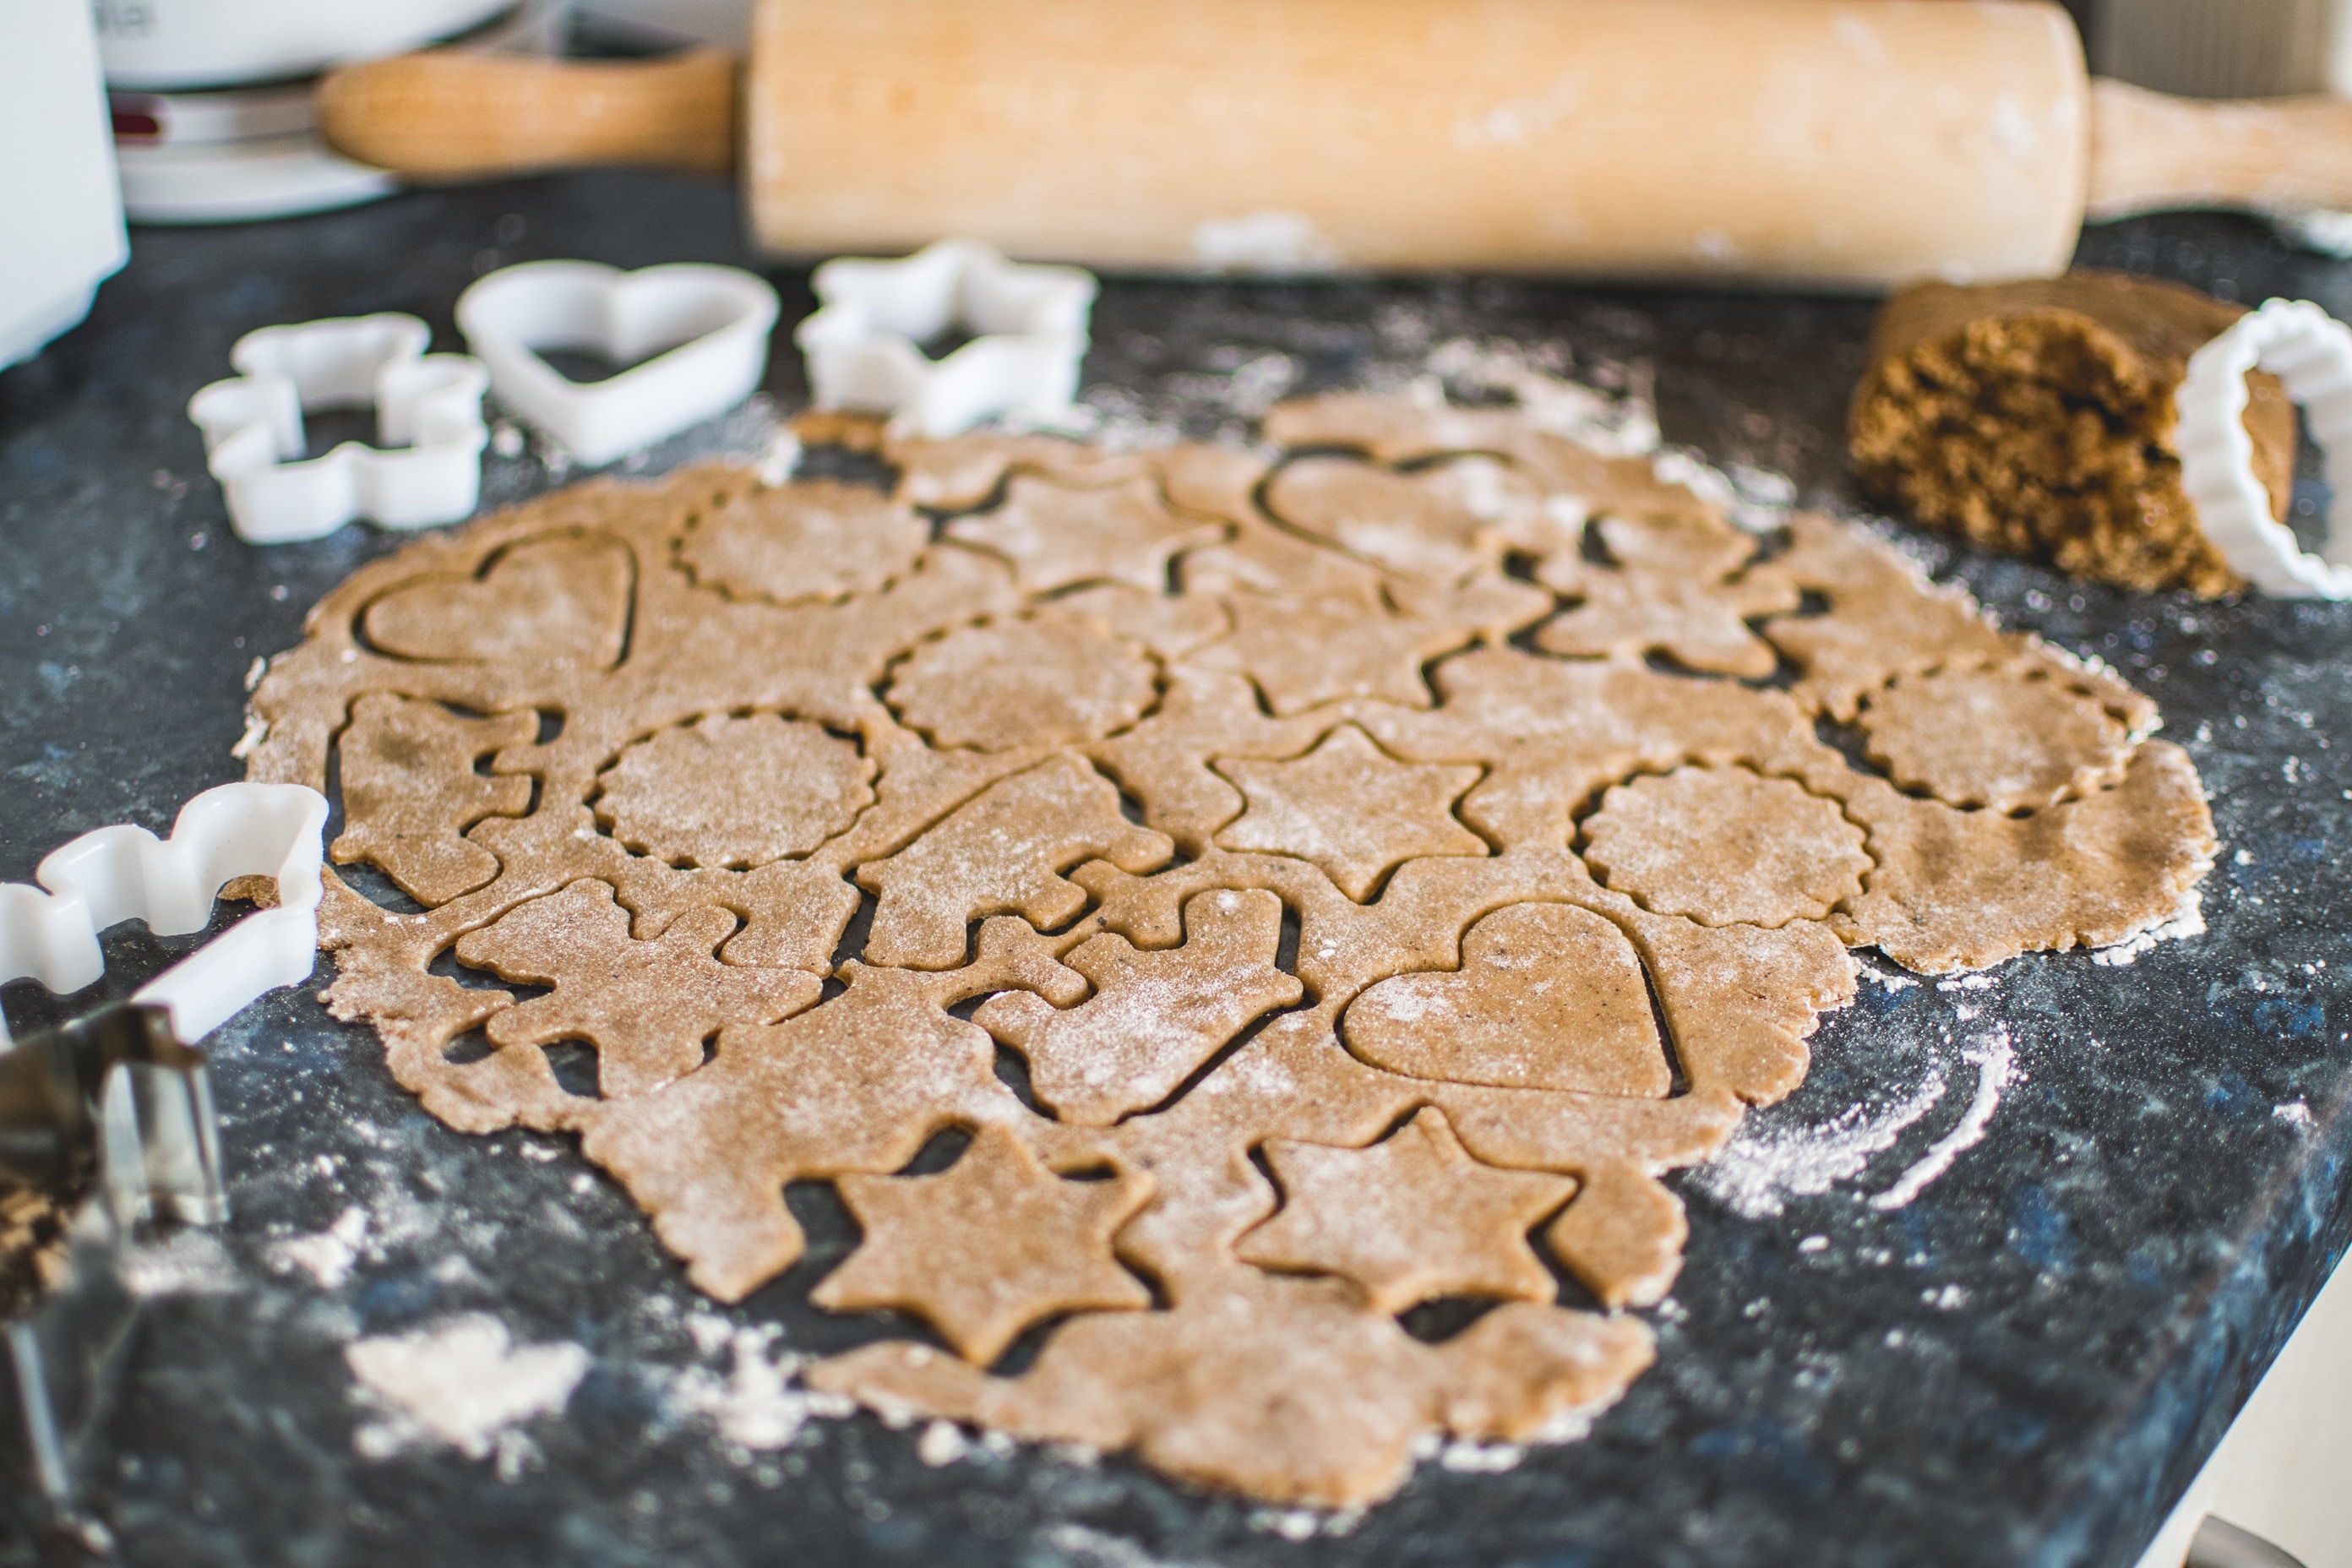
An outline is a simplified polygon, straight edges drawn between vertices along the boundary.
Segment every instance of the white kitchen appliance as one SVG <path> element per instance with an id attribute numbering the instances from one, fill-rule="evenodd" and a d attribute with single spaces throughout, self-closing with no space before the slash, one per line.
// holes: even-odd
<path id="1" fill-rule="evenodd" d="M 96 0 L 94 10 L 111 105 L 124 207 L 133 222 L 177 224 L 239 221 L 320 211 L 374 199 L 398 188 L 393 175 L 333 153 L 317 133 L 310 78 L 330 66 L 402 51 L 478 28 L 516 5 L 511 0 Z"/>
<path id="2" fill-rule="evenodd" d="M 5 49 L 0 49 L 0 368 L 29 356 L 86 315 L 100 281 L 119 268 L 128 254 L 113 168 L 105 101 L 87 0 L 12 0 Z"/>
<path id="3" fill-rule="evenodd" d="M 312 76 L 329 65 L 399 52 L 465 31 L 510 7 L 511 0 L 97 0 L 93 6 L 107 80 L 116 89 L 161 91 L 224 88 Z"/>

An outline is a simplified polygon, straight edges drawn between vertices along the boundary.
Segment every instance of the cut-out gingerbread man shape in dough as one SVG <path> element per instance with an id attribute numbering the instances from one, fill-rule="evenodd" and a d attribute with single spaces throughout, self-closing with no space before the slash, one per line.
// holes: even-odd
<path id="1" fill-rule="evenodd" d="M 1283 911 L 1279 900 L 1264 890 L 1222 890 L 1196 894 L 1185 908 L 1186 942 L 1179 949 L 1140 952 L 1119 935 L 1098 933 L 1067 954 L 1064 962 L 1093 984 L 1095 994 L 1081 1006 L 1059 1013 L 1028 990 L 1003 992 L 980 1009 L 973 1020 L 1024 1055 L 1036 1098 L 1064 1119 L 1081 1125 L 1108 1126 L 1128 1113 L 1159 1103 L 1260 1014 L 1300 1000 L 1300 982 L 1276 967 Z"/>
<path id="2" fill-rule="evenodd" d="M 706 908 L 692 910 L 650 942 L 631 940 L 628 914 L 615 903 L 610 885 L 584 879 L 548 897 L 523 903 L 489 927 L 470 933 L 457 944 L 460 961 L 495 971 L 505 979 L 553 986 L 552 992 L 493 1016 L 487 1031 L 501 1049 L 583 1037 L 599 1045 L 598 1089 L 610 1099 L 650 1093 L 703 1065 L 704 1041 L 729 1025 L 772 1023 L 814 1003 L 821 987 L 804 972 L 726 965 L 712 956 L 739 923 L 729 911 Z"/>

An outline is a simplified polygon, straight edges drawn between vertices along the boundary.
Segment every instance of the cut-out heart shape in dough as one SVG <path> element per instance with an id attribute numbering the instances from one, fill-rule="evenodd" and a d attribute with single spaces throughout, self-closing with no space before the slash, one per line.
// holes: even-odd
<path id="1" fill-rule="evenodd" d="M 398 658 L 427 662 L 520 661 L 533 665 L 565 662 L 611 668 L 624 652 L 634 578 L 633 556 L 620 541 L 599 534 L 565 534 L 526 541 L 500 554 L 479 578 L 436 574 L 414 580 L 370 604 L 362 620 L 366 637 L 379 651 Z"/>
<path id="2" fill-rule="evenodd" d="M 543 261 L 506 268 L 484 277 L 461 294 L 455 315 L 470 349 L 488 367 L 491 388 L 503 402 L 586 464 L 604 464 L 732 407 L 759 386 L 779 308 L 776 293 L 764 280 L 738 268 L 671 263 L 630 272 L 583 261 Z M 541 352 L 589 351 L 629 368 L 593 384 L 574 382 L 548 365 Z"/>
<path id="3" fill-rule="evenodd" d="M 1629 941 L 1612 921 L 1569 905 L 1526 904 L 1507 907 L 1481 920 L 1465 936 L 1460 971 L 1404 973 L 1376 984 L 1349 1005 L 1342 1026 L 1348 1048 L 1366 1062 L 1414 1078 L 1517 1089 L 1537 1089 L 1658 1098 L 1667 1095 L 1673 1083 L 1638 957 Z"/>

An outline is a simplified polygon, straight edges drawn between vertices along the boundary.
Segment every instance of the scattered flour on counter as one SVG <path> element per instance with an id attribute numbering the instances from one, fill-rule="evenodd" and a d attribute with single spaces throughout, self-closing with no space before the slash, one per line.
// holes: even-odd
<path id="1" fill-rule="evenodd" d="M 1483 1444 L 1471 1439 L 1464 1438 L 1449 1442 L 1437 1457 L 1441 1468 L 1452 1472 L 1484 1474 L 1507 1472 L 1517 1468 L 1525 1457 L 1526 1449 L 1519 1445 L 1507 1443 Z"/>
<path id="2" fill-rule="evenodd" d="M 1597 1402 L 1588 1405 L 1571 1408 L 1556 1413 L 1525 1440 L 1528 1447 L 1559 1446 L 1581 1441 L 1590 1435 L 1594 1423 L 1608 1407 L 1608 1402 Z M 1678 1321 L 1685 1315 L 1678 1304 L 1670 1298 L 1659 1304 L 1659 1315 L 1667 1321 Z"/>
<path id="3" fill-rule="evenodd" d="M 926 1426 L 916 1445 L 917 1458 L 926 1467 L 937 1468 L 956 1463 L 972 1451 L 974 1446 L 955 1423 L 942 1419 L 935 1419 Z"/>
<path id="4" fill-rule="evenodd" d="M 371 1221 L 367 1209 L 355 1205 L 346 1207 L 334 1222 L 320 1233 L 294 1237 L 277 1243 L 271 1249 L 271 1261 L 282 1273 L 299 1268 L 309 1272 L 321 1290 L 335 1290 L 348 1279 L 359 1258 Z"/>
<path id="5" fill-rule="evenodd" d="M 1931 1059 L 1928 1076 L 1901 1099 L 1882 1107 L 1862 1100 L 1824 1122 L 1790 1127 L 1767 1125 L 1768 1116 L 1752 1114 L 1717 1156 L 1695 1173 L 1695 1184 L 1747 1219 L 1778 1216 L 1791 1197 L 1818 1195 L 1863 1174 L 1873 1160 L 1891 1148 L 1945 1098 L 1955 1068 L 1940 1053 Z M 1958 1059 L 1976 1070 L 1975 1090 L 1958 1121 L 1886 1189 L 1869 1197 L 1871 1206 L 1884 1211 L 1904 1207 L 1942 1175 L 1961 1153 L 1982 1140 L 2007 1089 L 2021 1074 L 2015 1048 L 2004 1026 L 1964 1042 Z M 1989 978 L 1972 975 L 1939 983 L 1938 990 L 1977 990 Z"/>
<path id="6" fill-rule="evenodd" d="M 2175 913 L 2163 922 L 2122 942 L 2093 952 L 2093 963 L 2106 966 L 2126 965 L 2160 942 L 2202 935 L 2208 929 L 2201 913 L 2202 886 L 2190 889 Z"/>
<path id="7" fill-rule="evenodd" d="M 1947 1082 L 1940 1070 L 1896 1103 L 1874 1112 L 1867 1102 L 1859 1102 L 1825 1122 L 1811 1126 L 1766 1127 L 1761 1117 L 1751 1114 L 1716 1158 L 1696 1171 L 1694 1179 L 1696 1185 L 1748 1219 L 1760 1219 L 1781 1215 L 1790 1197 L 1817 1195 L 1862 1173 L 1874 1157 L 1888 1149 L 1943 1098 Z"/>
<path id="8" fill-rule="evenodd" d="M 1991 1033 L 1973 1038 L 1963 1049 L 1963 1058 L 1978 1068 L 1978 1079 L 1974 1097 L 1959 1122 L 1900 1176 L 1894 1186 L 1871 1197 L 1872 1207 L 1886 1211 L 1905 1206 L 1948 1170 L 1958 1155 L 1982 1140 L 2005 1090 L 2018 1072 L 2017 1056 L 2006 1027 L 1996 1027 Z"/>
<path id="9" fill-rule="evenodd" d="M 1072 1562 L 1091 1568 L 1206 1568 L 1202 1565 L 1157 1558 L 1132 1540 L 1079 1523 L 1065 1521 L 1046 1527 L 1038 1537 L 1048 1547 Z"/>
<path id="10" fill-rule="evenodd" d="M 772 487 L 782 486 L 789 480 L 799 467 L 803 456 L 802 444 L 789 425 L 779 424 L 770 436 L 756 465 L 761 483 Z"/>
<path id="11" fill-rule="evenodd" d="M 749 1451 L 775 1450 L 790 1444 L 811 1415 L 845 1416 L 855 1407 L 845 1397 L 795 1388 L 792 1381 L 805 1359 L 790 1351 L 771 1351 L 782 1331 L 777 1323 L 737 1328 L 713 1313 L 690 1312 L 686 1325 L 703 1355 L 727 1350 L 730 1365 L 725 1376 L 708 1367 L 691 1366 L 676 1374 L 667 1384 L 668 1404 L 680 1414 L 708 1417 L 726 1442 Z"/>
<path id="12" fill-rule="evenodd" d="M 536 1446 L 518 1428 L 531 1416 L 561 1412 L 591 1363 L 588 1351 L 570 1342 L 515 1346 L 504 1323 L 486 1314 L 467 1314 L 405 1334 L 357 1340 L 344 1347 L 345 1359 L 357 1384 L 352 1396 L 374 1414 L 354 1432 L 353 1446 L 364 1458 L 385 1458 L 413 1447 L 439 1442 L 475 1458 L 495 1456 L 500 1479 L 514 1480 L 537 1455 Z"/>
<path id="13" fill-rule="evenodd" d="M 1247 1523 L 1252 1530 L 1278 1536 L 1292 1543 L 1302 1543 L 1319 1535 L 1337 1538 L 1350 1534 L 1365 1515 L 1361 1508 L 1326 1512 L 1302 1508 L 1254 1510 L 1247 1517 Z"/>
<path id="14" fill-rule="evenodd" d="M 220 1240 L 209 1230 L 189 1227 L 170 1233 L 159 1240 L 137 1243 L 126 1248 L 121 1271 L 125 1289 L 137 1299 L 231 1294 L 241 1288 L 236 1268 Z"/>

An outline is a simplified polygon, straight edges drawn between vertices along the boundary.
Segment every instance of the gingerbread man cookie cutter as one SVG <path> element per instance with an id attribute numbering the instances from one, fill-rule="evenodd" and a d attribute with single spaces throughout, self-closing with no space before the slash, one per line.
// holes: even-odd
<path id="1" fill-rule="evenodd" d="M 167 840 L 134 826 L 112 826 L 84 834 L 42 859 L 35 874 L 39 886 L 0 884 L 0 984 L 32 977 L 58 994 L 81 989 L 104 973 L 98 933 L 125 920 L 141 920 L 157 935 L 186 934 L 205 928 L 219 889 L 235 879 L 259 876 L 275 879 L 278 903 L 246 918 L 136 992 L 133 1004 L 162 1006 L 181 1040 L 197 1040 L 266 991 L 305 978 L 315 956 L 326 802 L 318 792 L 302 785 L 236 783 L 205 791 L 184 805 Z"/>
<path id="2" fill-rule="evenodd" d="M 189 417 L 203 430 L 209 470 L 223 487 L 234 531 L 249 542 L 272 543 L 320 538 L 357 518 L 402 531 L 460 521 L 478 503 L 481 453 L 488 439 L 479 406 L 489 379 L 480 362 L 461 354 L 428 354 L 429 329 L 413 315 L 384 313 L 264 328 L 240 337 L 229 356 L 239 375 L 199 389 L 188 405 Z M 318 458 L 305 460 L 304 411 L 368 406 L 376 407 L 380 448 L 348 440 Z"/>
<path id="3" fill-rule="evenodd" d="M 304 785 L 237 783 L 204 792 L 184 805 L 167 841 L 134 826 L 113 826 L 85 834 L 44 858 L 36 874 L 40 886 L 0 885 L 0 981 L 36 978 L 54 993 L 80 989 L 104 972 L 99 932 L 131 918 L 167 936 L 203 930 L 220 889 L 235 878 L 264 876 L 276 881 L 276 905 L 249 915 L 122 1001 L 10 1045 L 0 1023 L 0 1192 L 57 1205 L 63 1223 L 40 1296 L 0 1322 L 0 1472 L 37 1495 L 55 1519 L 70 1519 L 109 1403 L 112 1369 L 127 1352 L 140 1304 L 123 1279 L 126 1244 L 161 1222 L 214 1226 L 228 1218 L 228 1201 L 205 1053 L 193 1044 L 265 992 L 306 978 L 315 959 L 326 800 Z"/>
<path id="4" fill-rule="evenodd" d="M 986 418 L 1009 414 L 1049 423 L 1071 409 L 1088 339 L 1088 317 L 1098 286 L 1092 274 L 1074 267 L 1015 264 L 978 240 L 947 239 L 899 259 L 835 258 L 817 268 L 812 280 L 821 308 L 795 329 L 817 406 L 889 413 L 902 431 L 933 438 L 950 437 Z M 935 361 L 918 345 L 960 326 L 976 335 Z"/>
<path id="5" fill-rule="evenodd" d="M 773 288 L 750 271 L 711 264 L 667 264 L 628 272 L 590 261 L 553 260 L 520 264 L 489 273 L 460 295 L 455 315 L 470 349 L 488 367 L 491 390 L 513 411 L 587 465 L 602 465 L 722 412 L 750 396 L 761 382 L 780 304 Z M 597 383 L 574 382 L 541 357 L 552 351 L 587 351 L 628 367 Z"/>
<path id="6" fill-rule="evenodd" d="M 2203 531 L 2232 570 L 2273 595 L 2352 599 L 2352 330 L 2310 302 L 2272 299 L 2193 353 L 2175 400 L 2182 484 L 2194 504 Z M 2246 374 L 2258 368 L 2279 376 L 2326 454 L 2326 475 L 2333 492 L 2326 542 L 2317 553 L 2305 552 L 2290 530 L 2272 517 L 2269 495 L 2252 468 L 2252 444 L 2242 421 L 2248 397 Z"/>

